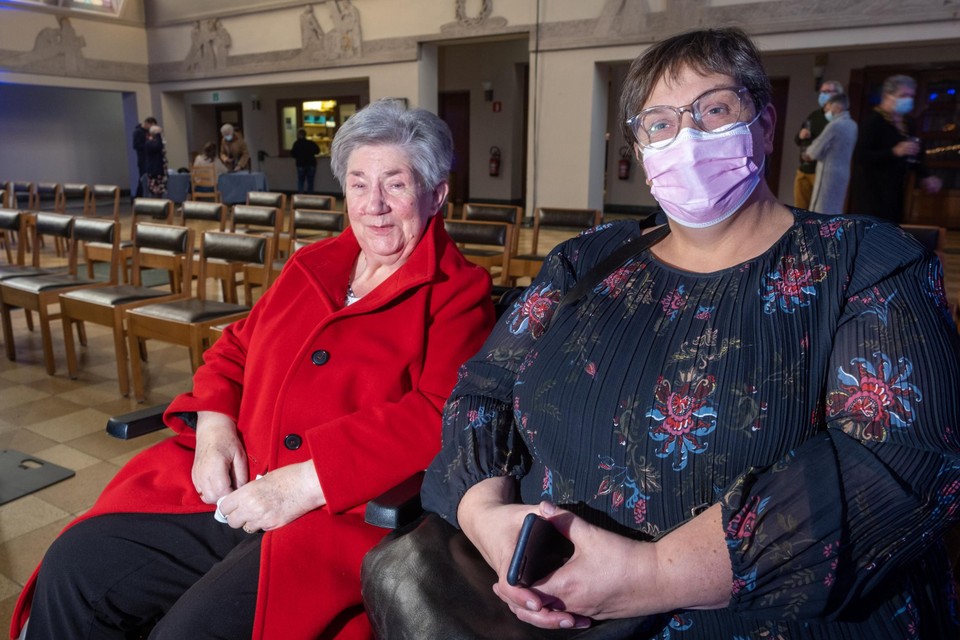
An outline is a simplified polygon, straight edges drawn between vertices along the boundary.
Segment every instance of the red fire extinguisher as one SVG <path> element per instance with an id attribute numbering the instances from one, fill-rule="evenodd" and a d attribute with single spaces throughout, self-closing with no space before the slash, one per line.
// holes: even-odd
<path id="1" fill-rule="evenodd" d="M 489 176 L 494 177 L 498 177 L 500 173 L 501 150 L 496 146 L 492 146 L 490 149 L 489 168 Z"/>
<path id="2" fill-rule="evenodd" d="M 628 146 L 622 146 L 619 150 L 621 158 L 618 163 L 618 179 L 623 180 L 627 180 L 629 177 L 631 163 L 630 158 L 630 152 Z"/>

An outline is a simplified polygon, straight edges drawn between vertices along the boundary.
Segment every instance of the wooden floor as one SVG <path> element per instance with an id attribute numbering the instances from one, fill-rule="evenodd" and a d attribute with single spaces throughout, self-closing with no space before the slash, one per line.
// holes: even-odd
<path id="1" fill-rule="evenodd" d="M 115 440 L 103 432 L 108 417 L 136 409 L 135 401 L 119 396 L 110 334 L 101 327 L 87 325 L 89 345 L 81 351 L 80 378 L 71 381 L 65 374 L 65 361 L 59 325 L 55 328 L 54 341 L 58 371 L 51 377 L 44 372 L 39 334 L 27 331 L 22 313 L 15 313 L 17 362 L 9 362 L 0 354 L 0 450 L 18 450 L 76 471 L 72 478 L 0 506 L 0 633 L 5 634 L 15 599 L 52 540 L 68 521 L 87 510 L 116 471 L 137 452 L 167 436 L 164 432 L 128 441 Z M 190 368 L 186 348 L 165 345 L 151 341 L 147 368 L 148 404 L 164 402 L 190 388 Z M 960 231 L 949 232 L 946 266 L 950 300 L 960 298 Z M 521 246 L 529 246 L 529 228 L 521 233 Z M 554 243 L 562 237 L 548 235 L 543 241 Z"/>

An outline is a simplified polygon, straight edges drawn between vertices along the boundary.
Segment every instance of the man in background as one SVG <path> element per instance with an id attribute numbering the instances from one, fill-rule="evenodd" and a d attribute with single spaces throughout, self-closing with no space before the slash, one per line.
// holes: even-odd
<path id="1" fill-rule="evenodd" d="M 803 161 L 803 153 L 806 149 L 826 127 L 827 122 L 823 112 L 823 108 L 830 97 L 843 92 L 842 84 L 837 81 L 829 80 L 822 83 L 818 97 L 819 107 L 809 114 L 795 138 L 796 144 L 800 147 L 801 159 L 795 178 L 794 189 L 794 206 L 801 209 L 810 209 L 816 169 L 816 161 Z"/>
<path id="2" fill-rule="evenodd" d="M 132 140 L 132 145 L 137 157 L 138 177 L 135 197 L 141 197 L 143 194 L 142 178 L 146 171 L 145 145 L 148 135 L 149 129 L 153 126 L 159 125 L 157 121 L 153 116 L 148 116 L 142 123 L 138 123 L 133 131 Z"/>
<path id="3" fill-rule="evenodd" d="M 314 189 L 314 183 L 317 165 L 316 157 L 320 152 L 319 146 L 307 137 L 305 129 L 300 128 L 297 132 L 297 140 L 293 143 L 290 153 L 295 160 L 297 173 L 297 193 L 312 193 Z"/>
<path id="4" fill-rule="evenodd" d="M 851 170 L 851 158 L 857 142 L 858 127 L 849 114 L 849 99 L 845 94 L 839 93 L 828 98 L 823 110 L 828 123 L 821 133 L 802 154 L 803 161 L 816 161 L 816 170 L 810 210 L 821 213 L 837 215 L 844 213 L 844 208 Z"/>
<path id="5" fill-rule="evenodd" d="M 250 171 L 250 157 L 248 147 L 240 132 L 235 130 L 233 126 L 229 124 L 224 124 L 221 128 L 222 137 L 220 147 L 220 159 L 230 172 L 246 171 Z"/>

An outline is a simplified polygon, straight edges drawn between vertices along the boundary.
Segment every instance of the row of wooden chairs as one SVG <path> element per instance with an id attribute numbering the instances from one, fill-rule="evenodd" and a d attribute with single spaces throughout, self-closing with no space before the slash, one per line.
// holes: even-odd
<path id="1" fill-rule="evenodd" d="M 14 181 L 5 183 L 2 190 L 6 193 L 0 200 L 0 207 L 23 210 L 38 211 L 53 211 L 61 213 L 73 212 L 86 216 L 106 217 L 119 220 L 121 191 L 119 185 L 70 183 Z"/>
<path id="2" fill-rule="evenodd" d="M 467 259 L 486 268 L 499 286 L 514 286 L 520 278 L 532 278 L 537 275 L 547 254 L 552 247 L 541 247 L 540 230 L 558 230 L 572 235 L 600 224 L 602 218 L 600 210 L 545 207 L 537 207 L 533 221 L 531 243 L 528 251 L 520 251 L 519 233 L 523 222 L 523 210 L 519 206 L 478 203 L 468 203 L 463 206 L 462 219 L 448 218 L 445 224 L 448 233 L 461 249 Z"/>

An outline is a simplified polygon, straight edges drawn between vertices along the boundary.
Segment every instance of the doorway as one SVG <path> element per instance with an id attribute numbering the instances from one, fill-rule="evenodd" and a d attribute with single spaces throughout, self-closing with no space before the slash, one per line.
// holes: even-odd
<path id="1" fill-rule="evenodd" d="M 450 174 L 450 193 L 448 199 L 458 210 L 469 198 L 470 146 L 470 91 L 450 91 L 439 93 L 438 116 L 450 126 L 454 147 L 454 159 Z"/>

